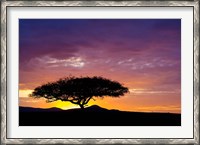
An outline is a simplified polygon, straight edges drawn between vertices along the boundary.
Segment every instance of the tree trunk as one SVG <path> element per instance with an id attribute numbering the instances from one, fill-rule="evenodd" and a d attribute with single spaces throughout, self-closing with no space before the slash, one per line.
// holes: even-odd
<path id="1" fill-rule="evenodd" d="M 80 104 L 79 107 L 80 105 L 81 110 L 84 110 L 84 105 Z"/>

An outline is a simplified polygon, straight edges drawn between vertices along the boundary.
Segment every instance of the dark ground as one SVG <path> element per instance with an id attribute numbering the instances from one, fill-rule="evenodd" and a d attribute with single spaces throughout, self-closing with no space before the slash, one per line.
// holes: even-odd
<path id="1" fill-rule="evenodd" d="M 47 109 L 43 109 L 24 107 L 20 107 L 19 110 L 19 126 L 181 126 L 181 114 L 163 113 L 150 113 L 134 112 L 130 112 L 114 110 L 108 110 L 95 105 L 90 107 L 89 107 L 84 110 L 78 109 L 63 110 L 56 108 Z"/>

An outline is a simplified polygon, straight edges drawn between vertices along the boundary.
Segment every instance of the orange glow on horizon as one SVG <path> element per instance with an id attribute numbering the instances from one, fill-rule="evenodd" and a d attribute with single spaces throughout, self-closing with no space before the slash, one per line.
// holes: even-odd
<path id="1" fill-rule="evenodd" d="M 124 111 L 144 112 L 161 112 L 180 113 L 181 111 L 181 107 L 174 104 L 163 104 L 159 103 L 160 105 L 156 104 L 156 102 L 153 102 L 153 101 L 146 104 L 142 101 L 144 100 L 138 101 L 138 99 L 142 99 L 138 97 L 140 96 L 134 96 L 126 95 L 121 97 L 115 98 L 110 97 L 98 98 L 91 99 L 90 102 L 84 107 L 88 107 L 93 105 L 97 105 L 107 109 L 114 109 Z M 54 107 L 59 108 L 64 110 L 76 108 L 81 108 L 77 105 L 73 104 L 69 102 L 63 102 L 59 100 L 54 102 L 48 103 L 47 104 L 46 99 L 42 98 L 38 99 L 27 97 L 22 97 L 20 96 L 19 98 L 20 102 L 19 106 L 29 107 L 38 108 L 50 108 Z M 28 92 L 32 92 L 29 90 L 27 91 L 23 90 L 25 91 L 20 90 L 20 92 L 25 92 L 19 94 L 27 94 Z"/>
<path id="2" fill-rule="evenodd" d="M 115 98 L 111 97 L 106 97 L 102 98 L 98 97 L 94 97 L 94 99 L 91 99 L 89 103 L 85 107 L 96 105 L 103 107 L 103 108 L 120 110 L 125 111 L 146 112 L 162 112 L 181 113 L 180 99 L 174 99 L 177 98 L 181 94 L 174 94 L 173 91 L 156 91 L 148 90 L 148 85 L 152 83 L 151 80 L 145 80 L 147 81 L 142 80 L 140 81 L 136 79 L 135 78 L 136 82 L 131 82 L 130 80 L 126 82 L 126 80 L 127 79 L 123 78 L 124 80 L 122 81 L 118 80 L 116 81 L 123 82 L 124 86 L 125 86 L 129 88 L 129 93 L 128 93 L 123 96 Z M 20 106 L 39 108 L 50 108 L 55 107 L 60 108 L 64 110 L 75 108 L 79 108 L 79 106 L 68 102 L 57 101 L 49 103 L 46 103 L 46 99 L 42 98 L 38 99 L 27 97 L 34 91 L 30 89 L 20 89 L 19 92 Z"/>
<path id="3" fill-rule="evenodd" d="M 26 89 L 27 90 L 19 90 L 19 96 L 22 97 L 28 97 L 30 93 L 31 94 L 33 91 L 34 90 L 30 90 Z"/>

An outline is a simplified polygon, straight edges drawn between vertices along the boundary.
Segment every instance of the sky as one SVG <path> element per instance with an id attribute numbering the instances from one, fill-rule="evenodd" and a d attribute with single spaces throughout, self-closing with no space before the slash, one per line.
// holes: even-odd
<path id="1" fill-rule="evenodd" d="M 28 96 L 36 87 L 65 77 L 72 76 L 78 77 L 85 76 L 101 76 L 121 83 L 126 87 L 128 87 L 130 92 L 118 98 L 106 97 L 102 98 L 95 98 L 89 102 L 88 106 L 95 104 L 105 108 L 130 111 L 151 112 L 168 112 L 181 113 L 181 19 L 19 19 L 19 105 L 22 106 L 44 108 L 58 107 L 64 109 L 76 108 L 77 106 L 67 102 L 63 102 L 59 101 L 51 103 L 46 103 L 45 99 L 33 99 Z"/>

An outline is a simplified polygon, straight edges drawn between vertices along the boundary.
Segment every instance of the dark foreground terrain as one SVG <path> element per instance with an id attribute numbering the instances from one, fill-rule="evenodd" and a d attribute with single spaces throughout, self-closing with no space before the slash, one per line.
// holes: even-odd
<path id="1" fill-rule="evenodd" d="M 84 110 L 78 109 L 62 110 L 57 108 L 43 109 L 24 107 L 19 107 L 19 125 L 22 126 L 180 126 L 181 124 L 181 115 L 179 114 L 165 113 L 150 113 L 134 112 L 130 112 L 114 110 L 108 110 L 95 105 L 90 107 L 89 107 Z"/>

